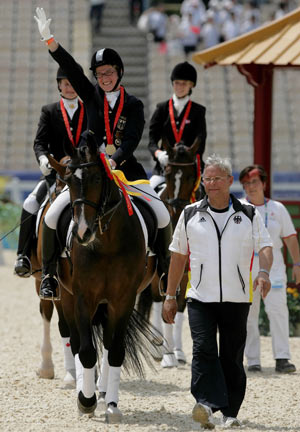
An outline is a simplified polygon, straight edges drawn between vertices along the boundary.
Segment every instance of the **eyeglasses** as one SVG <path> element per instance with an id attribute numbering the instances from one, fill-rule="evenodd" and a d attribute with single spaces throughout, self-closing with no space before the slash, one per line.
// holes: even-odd
<path id="1" fill-rule="evenodd" d="M 116 71 L 115 69 L 110 69 L 103 73 L 99 72 L 97 72 L 96 71 L 95 76 L 98 80 L 98 78 L 109 77 L 113 75 Z"/>
<path id="2" fill-rule="evenodd" d="M 226 178 L 230 177 L 228 176 L 216 176 L 214 177 L 204 177 L 203 180 L 205 183 L 215 182 L 213 181 L 218 182 L 219 182 Z"/>
<path id="3" fill-rule="evenodd" d="M 243 187 L 245 187 L 253 185 L 258 185 L 261 181 L 261 180 L 257 178 L 255 179 L 254 179 L 250 181 L 246 181 L 242 183 Z"/>

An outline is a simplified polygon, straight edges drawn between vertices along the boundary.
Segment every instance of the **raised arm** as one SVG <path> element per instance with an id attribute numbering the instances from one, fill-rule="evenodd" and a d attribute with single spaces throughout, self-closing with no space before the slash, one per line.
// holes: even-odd
<path id="1" fill-rule="evenodd" d="M 38 25 L 38 27 L 41 37 L 41 39 L 49 50 L 51 55 L 54 59 L 66 73 L 70 82 L 77 93 L 84 102 L 87 102 L 94 93 L 94 86 L 84 74 L 76 61 L 55 39 L 50 30 L 51 18 L 47 19 L 44 9 L 38 7 L 36 10 L 36 14 L 34 18 Z"/>

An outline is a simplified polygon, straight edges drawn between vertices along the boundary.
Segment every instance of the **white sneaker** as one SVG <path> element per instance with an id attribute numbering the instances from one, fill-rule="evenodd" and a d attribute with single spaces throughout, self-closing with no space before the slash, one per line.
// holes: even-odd
<path id="1" fill-rule="evenodd" d="M 241 422 L 236 418 L 232 417 L 229 417 L 223 416 L 223 426 L 226 427 L 238 427 L 242 426 Z"/>
<path id="2" fill-rule="evenodd" d="M 167 353 L 165 354 L 164 354 L 161 362 L 161 366 L 164 368 L 171 368 L 176 367 L 178 366 L 178 362 L 174 354 L 175 353 Z"/>
<path id="3" fill-rule="evenodd" d="M 211 419 L 212 415 L 212 411 L 211 408 L 205 405 L 198 402 L 195 405 L 192 412 L 192 417 L 195 422 L 199 422 L 204 428 L 209 429 L 211 430 L 215 428 L 215 426 Z"/>
<path id="4" fill-rule="evenodd" d="M 178 362 L 178 363 L 182 364 L 186 364 L 186 357 L 184 353 L 181 349 L 174 349 L 174 354 Z"/>

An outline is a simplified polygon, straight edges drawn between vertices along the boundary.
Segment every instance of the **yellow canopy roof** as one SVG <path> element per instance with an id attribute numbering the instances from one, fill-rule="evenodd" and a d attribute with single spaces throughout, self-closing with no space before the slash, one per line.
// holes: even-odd
<path id="1" fill-rule="evenodd" d="M 211 48 L 198 52 L 193 55 L 193 60 L 197 63 L 205 65 L 220 64 L 218 65 L 247 64 L 273 65 L 276 66 L 300 66 L 300 8 L 297 9 L 281 18 L 264 25 L 257 29 L 243 35 L 217 45 Z"/>

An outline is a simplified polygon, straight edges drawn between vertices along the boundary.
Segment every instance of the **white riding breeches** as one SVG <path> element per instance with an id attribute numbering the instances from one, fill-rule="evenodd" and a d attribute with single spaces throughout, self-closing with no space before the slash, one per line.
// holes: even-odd
<path id="1" fill-rule="evenodd" d="M 135 187 L 130 186 L 130 190 L 131 189 L 136 192 L 141 192 L 141 196 L 138 198 L 145 200 L 151 207 L 155 214 L 157 218 L 158 224 L 158 228 L 164 228 L 169 224 L 170 220 L 170 216 L 168 211 L 164 204 L 156 193 L 149 184 L 140 184 Z M 69 204 L 70 200 L 70 196 L 68 186 L 65 186 L 60 194 L 53 203 L 48 210 L 45 217 L 45 222 L 49 228 L 56 229 L 59 218 L 61 213 L 65 207 Z"/>
<path id="2" fill-rule="evenodd" d="M 70 202 L 70 195 L 68 186 L 65 186 L 58 197 L 55 200 L 51 205 L 46 213 L 44 221 L 49 228 L 56 230 L 58 221 L 61 214 L 63 210 Z"/>
<path id="3" fill-rule="evenodd" d="M 23 208 L 29 213 L 32 214 L 36 214 L 38 211 L 40 207 L 40 205 L 37 200 L 37 192 L 39 189 L 44 180 L 42 180 L 37 184 L 32 192 L 28 195 L 23 204 Z"/>
<path id="4" fill-rule="evenodd" d="M 168 211 L 166 207 L 159 197 L 150 184 L 146 184 L 142 183 L 144 184 L 139 184 L 135 186 L 129 186 L 130 189 L 136 192 L 142 192 L 142 195 L 138 197 L 147 202 L 151 207 L 157 217 L 158 227 L 160 229 L 165 227 L 169 224 L 170 220 L 170 216 Z"/>
<path id="5" fill-rule="evenodd" d="M 150 179 L 150 186 L 154 189 L 159 185 L 163 183 L 165 183 L 165 177 L 161 175 L 158 175 L 154 174 Z"/>
<path id="6" fill-rule="evenodd" d="M 289 317 L 287 304 L 286 289 L 285 290 L 286 282 L 282 283 L 282 288 L 271 288 L 271 289 L 264 301 L 266 311 L 270 324 L 270 329 L 272 340 L 272 346 L 274 359 L 290 359 L 289 338 Z M 261 296 L 258 290 L 253 292 L 253 301 L 250 307 L 247 324 L 247 335 L 245 351 L 246 359 L 247 357 L 248 366 L 260 364 L 260 335 L 258 326 Z"/>

